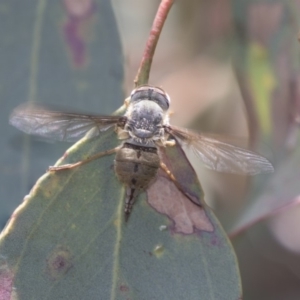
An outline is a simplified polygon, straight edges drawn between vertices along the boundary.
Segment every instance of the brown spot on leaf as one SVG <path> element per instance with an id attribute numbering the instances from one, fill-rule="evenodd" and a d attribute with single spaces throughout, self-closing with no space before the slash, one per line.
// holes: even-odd
<path id="1" fill-rule="evenodd" d="M 119 286 L 121 287 L 119 288 L 121 292 L 128 292 L 129 291 L 129 287 L 126 285 L 124 284 Z"/>
<path id="2" fill-rule="evenodd" d="M 47 269 L 48 273 L 53 279 L 57 279 L 68 272 L 69 269 L 73 266 L 72 261 L 71 253 L 67 248 L 62 246 L 57 246 L 59 247 L 55 248 L 49 256 L 47 260 Z"/>
<path id="3" fill-rule="evenodd" d="M 211 241 L 211 245 L 219 247 L 223 245 L 222 244 L 220 238 L 218 236 L 212 235 L 210 241 Z"/>
<path id="4" fill-rule="evenodd" d="M 205 211 L 206 207 L 204 203 L 204 195 L 196 174 L 186 156 L 179 143 L 176 141 L 175 145 L 171 147 L 161 147 L 159 150 L 159 155 L 161 160 L 177 181 L 176 185 L 162 169 L 158 171 L 156 179 L 147 191 L 148 201 L 151 206 L 159 212 L 168 216 L 173 221 L 174 227 L 174 231 L 178 233 L 191 234 L 200 231 L 212 232 L 214 228 Z"/>
<path id="5" fill-rule="evenodd" d="M 156 210 L 160 213 L 167 215 L 174 223 L 174 229 L 176 233 L 191 234 L 198 230 L 203 231 L 212 232 L 214 228 L 202 207 L 196 205 L 181 192 L 177 188 L 173 182 L 163 176 L 158 176 L 156 181 L 147 189 L 148 203 Z"/>

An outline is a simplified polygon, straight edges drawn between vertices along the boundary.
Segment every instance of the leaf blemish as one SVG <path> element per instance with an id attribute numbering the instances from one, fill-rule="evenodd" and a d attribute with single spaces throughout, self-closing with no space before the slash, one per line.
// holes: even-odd
<path id="1" fill-rule="evenodd" d="M 219 246 L 220 245 L 220 241 L 219 240 L 216 236 L 212 236 L 211 240 L 211 244 L 215 246 Z"/>
<path id="2" fill-rule="evenodd" d="M 12 271 L 8 269 L 9 268 L 5 265 L 0 267 L 0 299 L 7 300 L 9 300 L 13 298 L 12 296 L 13 288 L 13 283 L 14 275 Z"/>
<path id="3" fill-rule="evenodd" d="M 64 37 L 72 56 L 72 60 L 73 64 L 77 67 L 82 67 L 87 64 L 86 57 L 86 37 L 90 35 L 91 25 L 91 16 L 95 13 L 96 7 L 94 0 L 64 0 L 65 9 L 68 15 L 68 19 L 64 26 Z"/>
<path id="4" fill-rule="evenodd" d="M 120 285 L 120 288 L 119 288 L 121 292 L 128 292 L 129 291 L 129 287 L 128 286 L 123 284 L 124 285 Z"/>
<path id="5" fill-rule="evenodd" d="M 159 228 L 160 231 L 164 231 L 167 230 L 167 226 L 165 225 L 161 225 Z"/>
<path id="6" fill-rule="evenodd" d="M 151 258 L 153 255 L 151 251 L 146 252 L 148 251 L 143 250 L 144 253 L 149 255 Z"/>
<path id="7" fill-rule="evenodd" d="M 173 182 L 164 177 L 160 177 L 160 179 L 155 181 L 147 190 L 148 199 L 148 203 L 157 211 L 168 216 L 173 222 L 173 229 L 174 233 L 188 234 L 187 235 L 202 231 L 213 232 L 214 228 L 208 216 L 203 208 L 194 204 L 180 191 L 176 187 Z"/>
<path id="8" fill-rule="evenodd" d="M 156 245 L 153 251 L 153 252 L 157 258 L 159 258 L 164 254 L 165 248 L 164 249 L 163 245 L 159 244 L 157 245 Z"/>
<path id="9" fill-rule="evenodd" d="M 59 247 L 55 248 L 49 256 L 47 260 L 47 273 L 54 279 L 59 279 L 62 275 L 66 274 L 73 265 L 72 263 L 71 252 L 66 248 L 62 246 L 57 246 Z"/>

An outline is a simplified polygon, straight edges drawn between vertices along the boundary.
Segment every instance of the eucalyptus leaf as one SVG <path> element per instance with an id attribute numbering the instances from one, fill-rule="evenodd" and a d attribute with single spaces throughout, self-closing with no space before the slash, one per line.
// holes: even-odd
<path id="1" fill-rule="evenodd" d="M 104 0 L 87 1 L 51 0 L 26 0 L 22 1 L 10 0 L 2 0 L 0 7 L 0 36 L 1 40 L 0 51 L 0 132 L 1 136 L 0 179 L 0 226 L 4 223 L 14 208 L 31 188 L 38 177 L 64 153 L 68 146 L 63 143 L 46 143 L 22 134 L 8 124 L 9 116 L 15 107 L 24 102 L 31 101 L 46 103 L 68 107 L 73 110 L 84 111 L 102 114 L 110 114 L 121 105 L 124 98 L 122 90 L 123 78 L 123 63 L 120 39 L 110 1 Z"/>
<path id="2" fill-rule="evenodd" d="M 176 299 L 239 299 L 241 292 L 238 269 L 234 252 L 226 235 L 210 210 L 205 206 L 205 213 L 212 226 L 209 230 L 196 229 L 190 234 L 184 234 L 174 231 L 172 220 L 154 210 L 147 202 L 145 193 L 141 194 L 127 223 L 124 222 L 124 188 L 115 176 L 113 165 L 114 155 L 106 156 L 74 169 L 48 173 L 41 177 L 23 203 L 15 212 L 2 234 L 0 246 L 1 263 L 0 282 L 9 282 L 11 294 L 15 293 L 18 299 Z M 110 129 L 99 138 L 89 139 L 85 138 L 69 149 L 59 164 L 73 163 L 101 151 L 116 147 L 120 142 L 116 137 L 114 130 Z M 196 175 L 184 155 L 176 173 L 184 164 L 194 176 L 193 183 L 197 182 Z M 198 185 L 189 186 L 195 195 L 202 198 L 202 192 Z M 178 148 L 169 147 L 167 155 L 178 155 Z"/>

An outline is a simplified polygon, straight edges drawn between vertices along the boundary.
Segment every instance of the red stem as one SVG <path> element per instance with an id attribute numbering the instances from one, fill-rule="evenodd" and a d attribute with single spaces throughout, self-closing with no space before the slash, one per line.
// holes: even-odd
<path id="1" fill-rule="evenodd" d="M 288 210 L 289 210 L 294 207 L 299 206 L 300 202 L 300 198 L 296 196 L 296 198 L 289 202 L 279 207 L 274 209 L 274 210 L 264 214 L 264 215 L 257 217 L 257 219 L 253 219 L 252 221 L 246 223 L 241 226 L 239 226 L 228 233 L 229 238 L 232 240 L 240 235 L 253 226 L 272 217 L 273 216 L 279 215 L 279 214 Z"/>
<path id="2" fill-rule="evenodd" d="M 169 11 L 174 1 L 175 0 L 162 0 L 159 7 L 154 20 L 146 45 L 140 65 L 139 69 L 136 76 L 134 80 L 135 87 L 143 85 L 148 84 L 149 77 L 152 61 L 158 40 Z"/>

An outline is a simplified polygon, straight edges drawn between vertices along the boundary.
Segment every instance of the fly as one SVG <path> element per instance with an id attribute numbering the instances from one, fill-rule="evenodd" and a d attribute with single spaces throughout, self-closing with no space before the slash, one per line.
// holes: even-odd
<path id="1" fill-rule="evenodd" d="M 146 85 L 133 90 L 130 96 L 125 100 L 126 110 L 124 116 L 104 116 L 62 112 L 49 110 L 36 104 L 27 104 L 17 107 L 13 112 L 10 118 L 10 124 L 27 133 L 62 141 L 72 141 L 80 139 L 90 130 L 94 128 L 92 137 L 98 136 L 115 125 L 117 137 L 122 141 L 118 147 L 97 154 L 77 163 L 58 166 L 49 167 L 49 171 L 57 171 L 71 169 L 106 155 L 115 153 L 114 168 L 117 178 L 126 186 L 125 211 L 125 220 L 128 219 L 135 201 L 140 192 L 147 189 L 155 177 L 160 167 L 175 184 L 180 191 L 184 193 L 184 191 L 173 175 L 161 160 L 159 153 L 162 148 L 171 146 L 178 142 L 181 146 L 190 147 L 208 168 L 220 172 L 254 175 L 260 173 L 272 172 L 273 168 L 270 162 L 265 158 L 249 150 L 200 134 L 181 128 L 169 124 L 169 114 L 170 98 L 162 89 Z M 195 203 L 187 194 L 186 196 Z"/>

